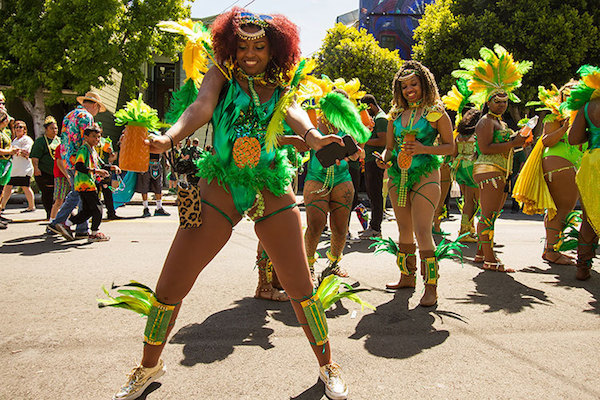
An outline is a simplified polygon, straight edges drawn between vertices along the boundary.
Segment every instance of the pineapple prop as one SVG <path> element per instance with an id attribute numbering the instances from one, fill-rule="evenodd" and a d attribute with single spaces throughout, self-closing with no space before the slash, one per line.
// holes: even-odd
<path id="1" fill-rule="evenodd" d="M 119 158 L 119 165 L 122 170 L 137 172 L 147 172 L 149 165 L 149 146 L 146 142 L 149 130 L 154 130 L 158 129 L 160 125 L 156 110 L 144 103 L 140 94 L 139 98 L 129 101 L 125 108 L 120 110 L 115 113 L 115 125 L 120 126 L 127 125 L 124 132 L 121 142 Z"/>

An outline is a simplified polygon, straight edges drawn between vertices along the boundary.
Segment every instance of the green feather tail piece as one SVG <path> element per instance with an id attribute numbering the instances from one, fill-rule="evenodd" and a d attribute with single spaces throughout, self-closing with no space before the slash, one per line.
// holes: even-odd
<path id="1" fill-rule="evenodd" d="M 371 248 L 375 247 L 375 250 L 374 254 L 377 254 L 386 252 L 391 254 L 397 256 L 399 250 L 398 246 L 395 241 L 391 238 L 384 239 L 382 238 L 372 237 L 374 238 L 369 238 L 374 241 L 368 248 Z"/>
<path id="2" fill-rule="evenodd" d="M 567 251 L 574 250 L 578 247 L 579 232 L 578 227 L 582 220 L 581 216 L 583 212 L 574 210 L 567 215 L 565 219 L 565 226 L 559 234 L 558 240 L 554 247 L 554 251 Z"/>
<path id="3" fill-rule="evenodd" d="M 371 132 L 363 125 L 358 111 L 352 102 L 340 93 L 330 92 L 319 101 L 319 105 L 323 113 L 329 122 L 342 132 L 349 134 L 360 143 L 364 143 L 370 138 Z"/>
<path id="4" fill-rule="evenodd" d="M 124 308 L 135 312 L 143 316 L 148 316 L 152 305 L 152 300 L 154 296 L 153 290 L 146 286 L 136 281 L 130 281 L 130 283 L 125 285 L 115 286 L 114 283 L 110 289 L 118 289 L 117 292 L 121 295 L 115 297 L 111 296 L 108 290 L 103 285 L 102 288 L 103 292 L 108 296 L 108 299 L 97 299 L 98 305 L 99 308 L 110 307 Z M 118 288 L 134 288 L 132 289 L 120 289 Z"/>
<path id="5" fill-rule="evenodd" d="M 340 277 L 332 274 L 325 277 L 317 290 L 317 294 L 322 304 L 324 310 L 326 310 L 333 306 L 335 303 L 343 298 L 347 298 L 361 305 L 361 311 L 366 307 L 375 310 L 377 308 L 362 299 L 356 294 L 362 292 L 370 290 L 366 289 L 356 289 L 346 283 L 342 282 Z M 340 287 L 344 287 L 346 290 L 340 293 Z"/>
<path id="6" fill-rule="evenodd" d="M 460 242 L 460 239 L 470 234 L 466 233 L 461 235 L 454 241 L 449 241 L 447 242 L 445 238 L 438 244 L 435 250 L 435 256 L 438 261 L 444 259 L 450 259 L 455 257 L 461 260 L 461 264 L 463 261 L 463 252 L 462 248 L 468 247 Z"/>
<path id="7" fill-rule="evenodd" d="M 186 109 L 195 101 L 198 94 L 198 90 L 192 79 L 188 79 L 184 85 L 176 92 L 173 93 L 169 109 L 165 116 L 165 121 L 169 124 L 175 124 Z"/>

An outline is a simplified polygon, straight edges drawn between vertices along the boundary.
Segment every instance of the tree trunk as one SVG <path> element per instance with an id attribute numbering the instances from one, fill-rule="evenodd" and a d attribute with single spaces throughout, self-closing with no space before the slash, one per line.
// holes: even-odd
<path id="1" fill-rule="evenodd" d="M 44 129 L 43 125 L 45 117 L 45 105 L 43 92 L 43 88 L 39 87 L 36 91 L 34 97 L 34 105 L 29 101 L 25 99 L 22 99 L 22 102 L 27 112 L 32 116 L 33 122 L 33 129 L 36 139 L 44 134 Z"/>

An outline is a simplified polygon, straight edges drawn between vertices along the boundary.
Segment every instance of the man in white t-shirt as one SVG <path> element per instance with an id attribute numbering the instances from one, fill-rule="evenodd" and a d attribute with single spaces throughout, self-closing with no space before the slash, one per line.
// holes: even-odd
<path id="1" fill-rule="evenodd" d="M 27 135 L 27 127 L 24 121 L 17 120 L 14 126 L 16 138 L 12 140 L 12 147 L 17 150 L 12 159 L 12 164 L 11 177 L 7 185 L 4 186 L 2 197 L 1 209 L 4 210 L 12 193 L 13 186 L 22 187 L 29 207 L 21 212 L 31 212 L 35 210 L 34 194 L 30 186 L 30 182 L 34 171 L 30 156 L 30 152 L 33 145 L 33 139 Z"/>

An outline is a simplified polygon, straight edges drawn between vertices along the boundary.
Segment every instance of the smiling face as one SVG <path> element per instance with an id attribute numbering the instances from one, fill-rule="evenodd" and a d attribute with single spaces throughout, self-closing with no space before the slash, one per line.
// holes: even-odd
<path id="1" fill-rule="evenodd" d="M 251 76 L 260 74 L 266 71 L 268 64 L 272 57 L 271 54 L 270 44 L 267 38 L 264 36 L 256 40 L 249 40 L 238 38 L 238 44 L 236 52 L 236 59 L 239 66 L 245 73 Z M 244 31 L 250 33 L 258 32 L 261 29 L 255 26 L 250 25 L 244 27 Z"/>
<path id="2" fill-rule="evenodd" d="M 409 103 L 413 103 L 417 102 L 422 99 L 423 94 L 422 93 L 422 88 L 421 81 L 418 76 L 414 75 L 409 78 L 401 82 L 401 88 L 402 94 L 405 100 Z"/>
<path id="3" fill-rule="evenodd" d="M 493 113 L 497 115 L 501 115 L 507 110 L 508 104 L 508 96 L 504 96 L 494 95 L 487 103 L 489 110 Z"/>
<path id="4" fill-rule="evenodd" d="M 24 122 L 22 121 L 17 121 L 15 124 L 14 129 L 15 135 L 16 133 L 17 138 L 20 138 L 24 136 L 27 132 L 27 128 Z"/>

